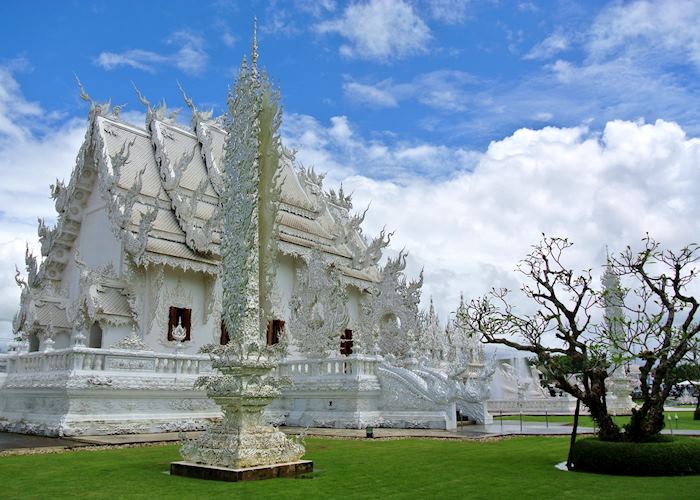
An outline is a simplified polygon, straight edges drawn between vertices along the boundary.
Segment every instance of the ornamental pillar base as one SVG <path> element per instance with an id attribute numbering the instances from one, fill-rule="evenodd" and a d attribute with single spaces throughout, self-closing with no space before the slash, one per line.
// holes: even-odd
<path id="1" fill-rule="evenodd" d="M 294 477 L 313 472 L 313 462 L 305 460 L 288 463 L 282 463 L 271 465 L 236 469 L 211 465 L 207 465 L 182 461 L 170 463 L 170 474 L 201 479 L 225 481 L 231 482 L 270 479 L 280 477 Z"/>

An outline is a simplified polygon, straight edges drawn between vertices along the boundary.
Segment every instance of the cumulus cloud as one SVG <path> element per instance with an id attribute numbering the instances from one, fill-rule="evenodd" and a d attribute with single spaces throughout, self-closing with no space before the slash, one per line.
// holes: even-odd
<path id="1" fill-rule="evenodd" d="M 340 53 L 346 57 L 386 62 L 393 59 L 399 59 L 425 52 L 432 35 L 429 29 L 410 4 L 400 0 L 371 0 L 364 3 L 353 3 L 347 6 L 339 17 L 318 23 L 314 28 L 320 33 L 336 33 L 346 39 L 346 43 L 340 46 Z"/>
<path id="2" fill-rule="evenodd" d="M 568 237 L 576 243 L 570 263 L 574 268 L 601 270 L 607 244 L 613 252 L 628 244 L 637 245 L 647 231 L 671 248 L 690 243 L 700 231 L 700 139 L 688 137 L 678 124 L 659 120 L 653 123 L 611 121 L 598 133 L 585 126 L 566 128 L 521 129 L 509 136 L 491 143 L 484 152 L 474 153 L 437 145 L 409 146 L 359 138 L 357 133 L 333 133 L 338 127 L 353 131 L 345 119 L 337 118 L 326 126 L 307 116 L 294 116 L 285 131 L 285 141 L 299 149 L 298 159 L 328 172 L 330 184 L 343 183 L 347 191 L 354 191 L 354 204 L 359 210 L 372 203 L 365 223 L 368 234 L 376 234 L 384 225 L 397 230 L 393 246 L 410 250 L 410 273 L 425 267 L 424 299 L 433 294 L 443 318 L 456 307 L 460 291 L 470 298 L 484 293 L 494 286 L 520 287 L 514 267 L 543 233 Z M 433 179 L 401 174 L 411 162 L 422 165 L 422 171 L 440 171 L 446 161 L 452 171 L 461 157 L 466 167 L 450 176 Z"/>
<path id="3" fill-rule="evenodd" d="M 162 54 L 152 51 L 140 49 L 130 49 L 123 52 L 101 52 L 94 62 L 99 66 L 108 71 L 125 66 L 153 73 L 157 72 L 158 67 L 163 66 L 175 67 L 190 75 L 201 75 L 206 69 L 208 62 L 208 55 L 204 49 L 204 38 L 187 31 L 179 31 L 172 34 L 166 41 L 169 45 L 180 46 L 176 52 L 168 54 Z M 222 34 L 224 43 L 229 44 L 235 43 L 235 39 L 228 31 Z"/>

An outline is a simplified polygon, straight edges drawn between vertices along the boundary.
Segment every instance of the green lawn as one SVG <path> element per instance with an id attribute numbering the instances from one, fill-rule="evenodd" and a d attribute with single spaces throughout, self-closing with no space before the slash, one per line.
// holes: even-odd
<path id="1" fill-rule="evenodd" d="M 680 412 L 670 412 L 666 413 L 666 428 L 669 428 L 670 424 L 667 417 L 671 416 L 674 430 L 676 429 L 676 423 L 675 416 L 678 415 L 678 429 L 685 430 L 700 430 L 700 421 L 694 420 L 692 411 L 682 411 Z M 550 425 L 573 425 L 573 416 L 551 415 L 548 418 Z M 523 415 L 523 422 L 545 422 L 545 415 Z M 588 416 L 581 416 L 579 420 L 579 426 L 592 427 L 593 423 L 592 419 Z M 613 418 L 618 425 L 622 426 L 629 421 L 629 416 L 618 416 Z M 519 415 L 503 415 L 503 420 L 519 421 Z M 495 414 L 494 418 L 497 422 L 501 417 Z"/>
<path id="2" fill-rule="evenodd" d="M 677 478 L 643 477 L 620 477 L 558 471 L 553 465 L 565 459 L 568 438 L 524 437 L 490 442 L 432 440 L 352 440 L 308 439 L 306 458 L 314 460 L 316 471 L 310 479 L 280 479 L 242 483 L 222 483 L 166 475 L 170 461 L 179 459 L 176 446 L 90 451 L 77 451 L 59 454 L 0 457 L 0 497 L 5 498 L 243 498 L 422 498 L 560 498 L 583 499 L 626 498 L 697 498 L 700 490 L 700 476 Z"/>

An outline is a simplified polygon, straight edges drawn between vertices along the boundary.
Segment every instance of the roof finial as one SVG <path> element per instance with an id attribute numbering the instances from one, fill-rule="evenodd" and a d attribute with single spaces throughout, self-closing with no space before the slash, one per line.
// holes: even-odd
<path id="1" fill-rule="evenodd" d="M 75 78 L 80 91 L 80 99 L 91 104 L 91 106 L 95 104 L 93 100 L 86 91 L 82 83 L 78 77 L 76 73 L 74 73 Z"/>
<path id="2" fill-rule="evenodd" d="M 253 30 L 252 42 L 251 53 L 251 68 L 254 75 L 257 75 L 258 46 L 257 41 L 257 17 L 254 17 Z"/>
<path id="3" fill-rule="evenodd" d="M 186 104 L 194 114 L 195 110 L 196 112 L 192 99 L 188 97 L 188 96 L 179 81 L 177 81 L 177 85 Z"/>

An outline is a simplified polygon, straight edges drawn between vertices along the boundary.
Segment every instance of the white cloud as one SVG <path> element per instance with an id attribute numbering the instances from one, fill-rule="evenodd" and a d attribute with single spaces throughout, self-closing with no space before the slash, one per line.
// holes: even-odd
<path id="1" fill-rule="evenodd" d="M 339 48 L 341 54 L 345 57 L 373 60 L 384 62 L 394 59 L 399 59 L 425 52 L 431 37 L 430 30 L 411 5 L 401 0 L 371 0 L 364 3 L 354 3 L 347 6 L 340 17 L 322 22 L 316 25 L 316 30 L 321 33 L 337 33 L 348 41 Z"/>
<path id="2" fill-rule="evenodd" d="M 586 46 L 593 60 L 598 60 L 621 56 L 640 58 L 653 57 L 657 66 L 660 62 L 691 63 L 700 69 L 700 3 L 695 0 L 640 0 L 626 3 L 617 3 L 603 10 L 597 17 L 590 31 L 590 38 Z"/>
<path id="3" fill-rule="evenodd" d="M 524 59 L 548 59 L 560 52 L 567 50 L 570 45 L 568 38 L 560 32 L 555 32 L 533 47 L 524 57 Z"/>
<path id="4" fill-rule="evenodd" d="M 346 176 L 360 173 L 376 178 L 390 178 L 396 181 L 421 177 L 429 179 L 451 175 L 457 172 L 469 169 L 474 165 L 475 154 L 464 149 L 426 143 L 401 141 L 390 144 L 380 139 L 366 140 L 355 131 L 346 116 L 331 117 L 329 126 L 325 127 L 314 118 L 307 115 L 290 114 L 285 116 L 284 131 L 285 144 L 298 151 L 297 159 L 306 166 L 315 166 L 317 170 L 328 171 L 330 182 L 339 182 Z"/>
<path id="5" fill-rule="evenodd" d="M 373 84 L 362 83 L 350 80 L 343 85 L 344 94 L 353 101 L 378 107 L 396 107 L 400 101 L 412 99 L 434 109 L 453 112 L 466 110 L 471 100 L 470 86 L 478 81 L 470 74 L 456 70 L 439 70 L 419 75 L 409 82 L 397 83 L 390 79 L 383 80 Z"/>
<path id="6" fill-rule="evenodd" d="M 525 12 L 536 12 L 540 9 L 538 7 L 535 3 L 527 1 L 525 2 L 519 2 L 517 8 L 518 6 L 518 10 Z"/>
<path id="7" fill-rule="evenodd" d="M 223 30 L 221 34 L 221 39 L 224 44 L 225 45 L 230 48 L 231 47 L 235 46 L 237 39 L 234 35 L 227 30 Z"/>
<path id="8" fill-rule="evenodd" d="M 326 12 L 333 12 L 336 8 L 336 4 L 334 0 L 295 0 L 294 3 L 295 7 L 301 11 L 306 12 L 315 17 L 319 17 Z"/>
<path id="9" fill-rule="evenodd" d="M 379 107 L 396 107 L 398 104 L 396 93 L 392 90 L 390 81 L 381 82 L 376 85 L 370 85 L 361 83 L 354 81 L 348 81 L 343 84 L 343 89 L 346 95 L 358 103 Z"/>
<path id="10" fill-rule="evenodd" d="M 532 119 L 539 121 L 547 122 L 552 120 L 554 116 L 552 113 L 548 112 L 538 112 L 533 115 Z"/>
<path id="11" fill-rule="evenodd" d="M 446 24 L 459 24 L 465 21 L 468 16 L 468 12 L 471 1 L 469 0 L 427 0 L 427 6 L 432 18 Z"/>
<path id="12" fill-rule="evenodd" d="M 204 49 L 204 38 L 187 31 L 179 31 L 172 34 L 166 41 L 169 45 L 176 45 L 180 47 L 174 54 L 160 54 L 156 52 L 140 49 L 132 49 L 119 53 L 104 51 L 95 60 L 95 64 L 109 71 L 125 66 L 153 73 L 157 72 L 158 66 L 170 66 L 175 67 L 188 74 L 195 75 L 201 75 L 206 69 L 208 62 L 208 55 Z M 224 43 L 228 42 L 235 43 L 235 38 L 224 38 Z"/>
<path id="13" fill-rule="evenodd" d="M 653 123 L 610 121 L 599 134 L 583 126 L 568 128 L 547 127 L 539 130 L 521 129 L 501 140 L 492 142 L 482 154 L 431 144 L 410 146 L 363 139 L 356 134 L 334 134 L 340 122 L 343 130 L 353 130 L 345 118 L 337 118 L 326 128 L 311 117 L 294 115 L 288 122 L 284 140 L 299 149 L 298 159 L 328 172 L 330 186 L 342 181 L 347 191 L 354 191 L 354 206 L 360 210 L 372 202 L 366 221 L 367 234 L 376 234 L 384 225 L 397 231 L 392 245 L 395 250 L 404 246 L 410 251 L 410 273 L 425 267 L 424 299 L 432 293 L 443 316 L 456 307 L 460 289 L 470 298 L 485 293 L 491 286 L 519 287 L 515 266 L 542 234 L 567 236 L 576 243 L 570 262 L 573 267 L 601 269 L 606 245 L 613 251 L 630 244 L 636 246 L 647 231 L 668 247 L 679 247 L 692 241 L 700 232 L 700 139 L 688 137 L 676 123 L 661 121 Z M 441 171 L 447 163 L 452 176 L 433 179 L 408 175 L 406 171 L 420 164 L 421 172 Z M 469 168 L 455 169 L 460 164 Z"/>
<path id="14" fill-rule="evenodd" d="M 55 218 L 55 210 L 49 195 L 49 185 L 56 178 L 68 178 L 75 161 L 75 156 L 84 136 L 85 122 L 74 119 L 59 125 L 47 118 L 53 114 L 45 110 L 38 104 L 26 100 L 12 72 L 6 67 L 0 67 L 0 174 L 4 180 L 0 188 L 0 339 L 9 337 L 11 332 L 11 321 L 19 304 L 19 290 L 14 281 L 14 266 L 18 265 L 23 270 L 25 244 L 29 242 L 31 248 L 38 249 L 36 229 L 38 216 L 46 217 L 48 223 Z"/>

